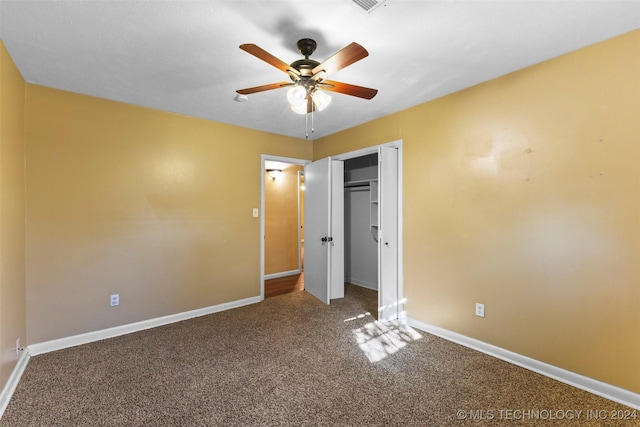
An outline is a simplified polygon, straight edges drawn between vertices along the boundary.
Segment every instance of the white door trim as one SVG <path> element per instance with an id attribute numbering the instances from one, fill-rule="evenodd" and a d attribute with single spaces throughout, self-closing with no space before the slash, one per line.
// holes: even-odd
<path id="1" fill-rule="evenodd" d="M 304 176 L 304 171 L 298 171 L 297 177 L 298 187 L 298 273 L 302 272 L 302 245 L 304 242 L 302 238 L 303 228 L 303 222 L 302 205 L 304 196 L 301 181 Z"/>

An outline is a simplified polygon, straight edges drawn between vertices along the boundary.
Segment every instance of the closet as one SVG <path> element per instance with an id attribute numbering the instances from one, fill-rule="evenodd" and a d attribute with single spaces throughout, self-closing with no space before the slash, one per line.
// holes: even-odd
<path id="1" fill-rule="evenodd" d="M 323 158 L 305 165 L 305 290 L 326 304 L 330 304 L 330 300 L 344 298 L 344 281 L 378 290 L 378 319 L 388 320 L 398 318 L 402 310 L 400 270 L 401 248 L 399 214 L 401 181 L 398 142 L 378 146 L 356 155 L 350 152 L 340 156 Z"/>
<path id="2" fill-rule="evenodd" d="M 379 227 L 378 208 L 378 153 L 373 153 L 368 155 L 345 160 L 344 165 L 344 227 L 345 261 L 344 266 L 345 282 L 365 287 L 378 291 L 378 231 Z"/>

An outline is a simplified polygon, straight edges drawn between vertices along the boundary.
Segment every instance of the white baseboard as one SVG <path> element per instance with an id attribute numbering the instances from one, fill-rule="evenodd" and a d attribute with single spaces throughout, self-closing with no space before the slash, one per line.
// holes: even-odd
<path id="1" fill-rule="evenodd" d="M 295 270 L 269 274 L 265 274 L 264 279 L 267 280 L 284 277 L 300 274 L 302 270 L 299 269 Z"/>
<path id="2" fill-rule="evenodd" d="M 350 278 L 346 280 L 349 283 L 362 287 L 376 291 L 378 291 L 378 285 L 375 283 L 373 283 L 361 280 L 354 278 Z"/>
<path id="3" fill-rule="evenodd" d="M 640 394 L 587 377 L 513 352 L 439 327 L 409 318 L 407 318 L 407 323 L 411 326 L 437 336 L 497 358 L 586 391 L 636 409 L 640 409 Z"/>
<path id="4" fill-rule="evenodd" d="M 7 382 L 0 393 L 0 420 L 4 413 L 24 371 L 28 363 L 30 356 L 28 349 L 25 349 L 20 356 Z"/>
<path id="5" fill-rule="evenodd" d="M 45 353 L 88 343 L 131 333 L 193 318 L 244 306 L 262 301 L 261 297 L 252 297 L 245 299 L 231 302 L 180 313 L 165 316 L 129 324 L 96 331 L 34 344 L 28 346 L 29 353 L 33 356 Z"/>

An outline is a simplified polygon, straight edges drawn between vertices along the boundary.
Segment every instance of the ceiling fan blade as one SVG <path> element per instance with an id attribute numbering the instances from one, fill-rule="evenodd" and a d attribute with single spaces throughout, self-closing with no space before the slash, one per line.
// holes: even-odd
<path id="1" fill-rule="evenodd" d="M 243 50 L 252 55 L 264 61 L 286 73 L 287 73 L 295 77 L 299 77 L 301 73 L 290 65 L 279 59 L 263 49 L 258 46 L 254 44 L 243 44 L 238 47 Z"/>
<path id="2" fill-rule="evenodd" d="M 276 83 L 264 85 L 259 86 L 250 88 L 242 89 L 236 91 L 238 94 L 247 95 L 259 92 L 271 90 L 293 85 L 293 83 L 281 82 L 280 83 Z"/>
<path id="3" fill-rule="evenodd" d="M 326 60 L 315 67 L 312 71 L 312 77 L 315 81 L 322 76 L 326 76 L 334 73 L 368 56 L 368 51 L 357 43 L 353 42 Z"/>
<path id="4" fill-rule="evenodd" d="M 324 80 L 318 84 L 318 88 L 323 90 L 341 93 L 361 98 L 367 99 L 371 99 L 377 94 L 378 90 L 370 88 L 329 80 Z"/>

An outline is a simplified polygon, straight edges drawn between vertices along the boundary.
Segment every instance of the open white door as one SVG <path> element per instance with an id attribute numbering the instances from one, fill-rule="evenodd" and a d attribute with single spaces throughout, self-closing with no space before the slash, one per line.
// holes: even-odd
<path id="1" fill-rule="evenodd" d="M 342 161 L 337 161 L 330 158 L 326 158 L 305 165 L 305 290 L 329 305 L 330 299 L 344 297 L 344 216 L 343 176 L 344 166 Z"/>
<path id="2" fill-rule="evenodd" d="M 398 156 L 398 149 L 393 147 L 381 146 L 378 155 L 379 162 L 378 175 L 379 179 L 378 194 L 379 226 L 378 252 L 379 280 L 379 291 L 378 295 L 379 303 L 378 319 L 382 321 L 395 319 L 399 317 L 399 310 L 398 242 Z"/>
<path id="3" fill-rule="evenodd" d="M 331 239 L 329 251 L 330 267 L 330 299 L 344 298 L 345 281 L 344 260 L 345 255 L 344 246 L 344 161 L 331 160 L 331 184 L 332 188 L 331 197 L 330 233 Z"/>

